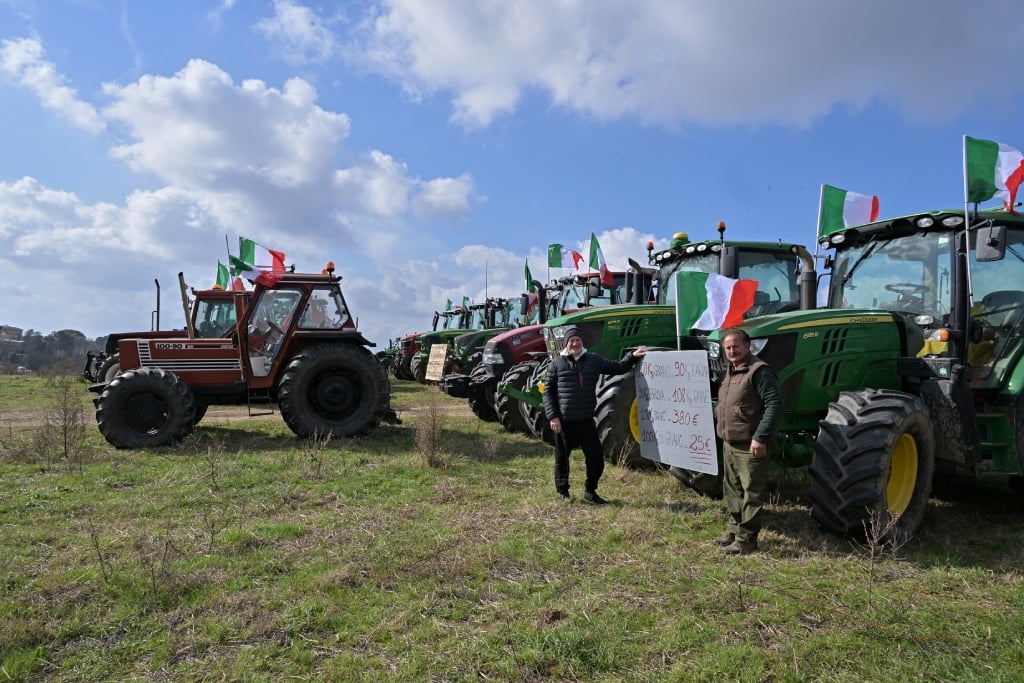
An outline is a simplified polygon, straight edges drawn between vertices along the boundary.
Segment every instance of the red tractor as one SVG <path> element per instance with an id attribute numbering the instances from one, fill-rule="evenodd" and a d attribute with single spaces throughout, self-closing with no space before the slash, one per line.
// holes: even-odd
<path id="1" fill-rule="evenodd" d="M 234 327 L 236 320 L 236 297 L 251 295 L 250 291 L 230 291 L 219 288 L 204 290 L 190 289 L 194 298 L 190 302 L 183 274 L 178 274 L 185 316 L 185 324 L 189 335 L 208 338 L 218 337 L 228 334 Z M 91 382 L 107 383 L 120 373 L 120 360 L 117 349 L 120 340 L 126 338 L 169 338 L 182 336 L 183 329 L 160 330 L 160 287 L 157 279 L 157 304 L 151 315 L 153 326 L 149 331 L 111 333 L 107 336 L 104 351 L 89 351 L 82 375 L 85 380 Z"/>
<path id="2" fill-rule="evenodd" d="M 320 274 L 278 274 L 272 284 L 257 284 L 246 296 L 235 295 L 236 323 L 230 333 L 218 338 L 203 338 L 191 333 L 176 337 L 122 338 L 117 344 L 122 374 L 109 381 L 89 388 L 100 395 L 94 400 L 99 430 L 117 448 L 143 448 L 174 444 L 189 434 L 210 405 L 247 405 L 276 403 L 287 425 L 300 437 L 328 436 L 343 437 L 367 434 L 382 423 L 401 423 L 390 405 L 390 383 L 378 359 L 368 349 L 371 344 L 357 328 L 340 288 L 332 263 Z"/>

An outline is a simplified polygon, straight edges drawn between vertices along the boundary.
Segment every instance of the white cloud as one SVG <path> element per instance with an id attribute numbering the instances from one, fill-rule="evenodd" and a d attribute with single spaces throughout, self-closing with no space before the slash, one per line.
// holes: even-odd
<path id="1" fill-rule="evenodd" d="M 276 45 L 286 61 L 291 64 L 322 63 L 332 58 L 337 50 L 335 39 L 329 27 L 330 21 L 319 16 L 311 9 L 287 0 L 275 0 L 273 17 L 256 22 L 255 29 Z"/>
<path id="2" fill-rule="evenodd" d="M 53 64 L 45 60 L 43 47 L 38 39 L 30 38 L 13 40 L 3 40 L 0 44 L 0 71 L 7 73 L 35 94 L 46 109 L 52 110 L 76 127 L 90 133 L 101 133 L 105 127 L 103 121 L 92 105 L 79 99 L 76 90 L 65 84 L 66 79 L 58 72 Z"/>
<path id="3" fill-rule="evenodd" d="M 1015 63 L 1018 48 L 1012 32 L 991 29 L 1016 24 L 1020 6 L 1011 0 L 980 0 L 969 6 L 928 0 L 866 0 L 860 3 L 826 3 L 809 0 L 739 3 L 592 0 L 585 2 L 534 0 L 468 4 L 460 0 L 380 0 L 378 11 L 362 24 L 352 51 L 366 68 L 397 80 L 414 96 L 439 92 L 450 93 L 455 121 L 477 128 L 513 111 L 527 90 L 543 91 L 557 106 L 601 119 L 630 118 L 667 125 L 694 122 L 708 125 L 759 124 L 805 125 L 840 105 L 860 108 L 876 99 L 901 108 L 914 120 L 949 119 L 980 95 L 998 97 L 1021 92 L 1021 84 L 1007 77 L 1006 65 Z"/>

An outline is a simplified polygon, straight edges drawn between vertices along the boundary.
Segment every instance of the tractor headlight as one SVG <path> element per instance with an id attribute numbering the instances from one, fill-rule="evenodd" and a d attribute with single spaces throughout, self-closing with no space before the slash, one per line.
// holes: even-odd
<path id="1" fill-rule="evenodd" d="M 752 339 L 750 346 L 751 353 L 756 356 L 760 354 L 763 350 L 767 344 L 768 340 L 767 337 L 763 339 Z"/>
<path id="2" fill-rule="evenodd" d="M 504 360 L 500 352 L 492 351 L 490 352 L 485 352 L 482 354 L 481 361 L 482 363 L 495 365 L 502 364 Z"/>
<path id="3" fill-rule="evenodd" d="M 721 346 L 720 342 L 714 341 L 707 341 L 707 350 L 709 358 L 713 360 L 717 360 L 721 355 Z"/>

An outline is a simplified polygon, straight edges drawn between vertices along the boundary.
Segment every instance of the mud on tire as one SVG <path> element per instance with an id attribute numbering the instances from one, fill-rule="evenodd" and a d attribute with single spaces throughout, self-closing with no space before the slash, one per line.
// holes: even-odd
<path id="1" fill-rule="evenodd" d="M 841 393 L 837 401 L 830 404 L 827 415 L 819 424 L 820 431 L 814 446 L 814 458 L 810 469 L 811 483 L 812 516 L 824 529 L 843 536 L 864 537 L 866 524 L 879 517 L 883 523 L 895 515 L 900 518 L 892 531 L 905 537 L 914 533 L 921 524 L 929 498 L 935 466 L 933 429 L 925 403 L 916 396 L 890 390 L 861 389 Z"/>
<path id="2" fill-rule="evenodd" d="M 386 416 L 390 406 L 390 383 L 377 358 L 362 346 L 346 343 L 312 346 L 293 358 L 285 369 L 278 387 L 279 408 L 286 423 L 295 434 L 304 438 L 316 435 L 339 437 L 363 435 L 375 429 Z"/>
<path id="3" fill-rule="evenodd" d="M 97 399 L 96 419 L 100 431 L 109 443 L 118 448 L 143 448 L 163 446 L 179 442 L 193 430 L 195 421 L 195 401 L 187 385 L 175 374 L 159 368 L 139 368 L 115 377 Z"/>

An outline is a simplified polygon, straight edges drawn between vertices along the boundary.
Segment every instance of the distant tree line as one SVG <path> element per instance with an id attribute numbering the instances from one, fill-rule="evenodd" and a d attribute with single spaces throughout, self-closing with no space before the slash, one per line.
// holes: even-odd
<path id="1" fill-rule="evenodd" d="M 45 334 L 29 329 L 22 336 L 20 340 L 0 340 L 0 373 L 9 374 L 23 368 L 39 373 L 81 373 L 86 361 L 87 351 L 101 351 L 104 347 L 106 336 L 90 340 L 82 333 L 76 330 L 66 329 Z"/>

